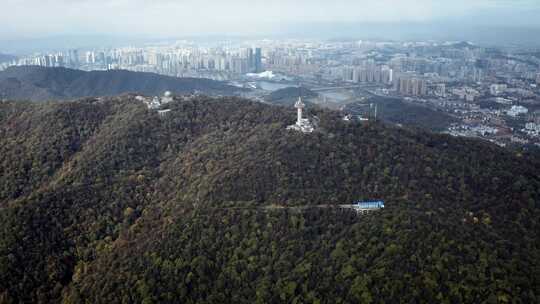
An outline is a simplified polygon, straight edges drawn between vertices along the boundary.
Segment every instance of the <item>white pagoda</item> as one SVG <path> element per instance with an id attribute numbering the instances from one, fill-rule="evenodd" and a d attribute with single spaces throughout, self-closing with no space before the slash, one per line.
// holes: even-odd
<path id="1" fill-rule="evenodd" d="M 302 101 L 301 97 L 300 96 L 298 100 L 294 105 L 297 110 L 297 120 L 295 124 L 287 127 L 287 130 L 292 130 L 299 131 L 305 133 L 310 133 L 314 131 L 314 128 L 309 119 L 305 118 L 302 117 L 302 112 L 305 107 L 305 105 Z"/>

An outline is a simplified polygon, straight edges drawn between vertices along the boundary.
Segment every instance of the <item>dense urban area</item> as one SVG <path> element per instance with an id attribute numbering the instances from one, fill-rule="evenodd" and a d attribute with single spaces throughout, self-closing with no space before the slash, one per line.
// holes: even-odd
<path id="1" fill-rule="evenodd" d="M 67 67 L 90 71 L 119 69 L 144 72 L 151 72 L 169 76 L 205 78 L 224 81 L 247 89 L 243 96 L 261 100 L 270 92 L 289 87 L 304 87 L 316 93 L 308 101 L 321 105 L 349 111 L 361 119 L 378 114 L 373 99 L 393 100 L 435 110 L 451 117 L 451 122 L 438 131 L 458 136 L 483 138 L 499 145 L 540 145 L 540 51 L 515 47 L 496 48 L 479 46 L 468 42 L 405 42 L 359 41 L 258 40 L 237 42 L 226 41 L 208 44 L 185 41 L 178 41 L 151 46 L 102 49 L 74 49 L 67 51 L 28 55 L 0 64 L 0 70 L 13 66 L 37 65 L 47 67 Z M 386 110 L 380 105 L 379 113 Z"/>

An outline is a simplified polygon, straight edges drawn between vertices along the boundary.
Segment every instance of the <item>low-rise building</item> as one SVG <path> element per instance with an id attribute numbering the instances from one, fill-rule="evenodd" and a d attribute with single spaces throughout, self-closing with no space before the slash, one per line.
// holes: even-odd
<path id="1" fill-rule="evenodd" d="M 492 84 L 490 87 L 490 94 L 494 96 L 500 95 L 500 94 L 504 93 L 507 88 L 507 85 L 505 84 Z"/>
<path id="2" fill-rule="evenodd" d="M 517 116 L 526 114 L 528 113 L 528 109 L 522 106 L 518 105 L 513 105 L 507 112 L 508 115 L 513 117 L 517 117 Z"/>

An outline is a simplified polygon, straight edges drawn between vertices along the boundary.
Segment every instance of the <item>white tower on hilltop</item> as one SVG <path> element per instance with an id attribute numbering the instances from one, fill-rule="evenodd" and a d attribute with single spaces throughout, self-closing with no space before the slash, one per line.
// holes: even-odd
<path id="1" fill-rule="evenodd" d="M 300 96 L 298 100 L 294 105 L 297 110 L 297 119 L 296 124 L 288 126 L 287 129 L 290 130 L 294 130 L 299 131 L 305 133 L 310 133 L 314 131 L 314 127 L 313 126 L 308 118 L 303 118 L 302 115 L 303 108 L 305 108 L 305 104 L 302 101 L 301 97 Z"/>
<path id="2" fill-rule="evenodd" d="M 300 96 L 298 100 L 295 104 L 295 108 L 297 109 L 297 125 L 301 125 L 303 123 L 302 114 L 303 109 L 305 106 L 305 105 L 302 101 L 301 97 Z"/>

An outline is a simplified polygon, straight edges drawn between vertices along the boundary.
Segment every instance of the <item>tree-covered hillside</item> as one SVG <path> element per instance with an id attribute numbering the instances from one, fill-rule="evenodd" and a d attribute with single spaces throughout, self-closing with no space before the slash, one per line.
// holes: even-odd
<path id="1" fill-rule="evenodd" d="M 405 126 L 435 131 L 441 131 L 445 130 L 453 123 L 458 121 L 456 118 L 445 112 L 432 109 L 428 107 L 404 101 L 399 98 L 393 98 L 376 96 L 371 98 L 366 101 L 361 103 L 352 103 L 345 106 L 344 111 L 355 115 L 360 114 L 368 114 L 368 116 L 374 116 L 374 108 L 377 104 L 377 118 L 387 123 L 405 125 Z M 371 104 L 373 107 L 369 107 Z"/>
<path id="2" fill-rule="evenodd" d="M 182 94 L 188 94 L 200 91 L 214 95 L 235 95 L 240 89 L 221 82 L 208 79 L 192 78 L 181 78 L 165 76 L 152 73 L 135 72 L 123 70 L 93 71 L 87 72 L 79 70 L 64 68 L 51 68 L 36 66 L 14 66 L 0 72 L 0 99 L 5 98 L 10 99 L 40 101 L 51 100 L 65 100 L 90 96 L 110 96 L 127 93 L 137 93 L 149 95 L 161 95 L 166 91 Z"/>
<path id="3" fill-rule="evenodd" d="M 304 100 L 317 97 L 317 93 L 316 93 L 309 89 L 304 87 L 288 87 L 286 88 L 277 90 L 271 93 L 265 97 L 265 101 L 270 104 L 274 105 L 289 106 L 293 106 L 296 101 L 297 101 L 299 97 L 302 97 Z"/>
<path id="4" fill-rule="evenodd" d="M 129 94 L 116 97 L 52 103 L 2 102 L 0 106 L 0 303 L 521 303 L 540 302 L 540 162 L 531 155 L 520 154 L 483 142 L 388 126 L 378 122 L 356 123 L 343 121 L 338 112 L 321 109 L 307 109 L 308 115 L 319 119 L 319 129 L 310 135 L 284 129 L 296 119 L 293 108 L 277 107 L 234 98 L 179 97 L 167 106 L 171 111 L 162 117 Z M 348 204 L 357 199 L 384 199 L 385 210 L 360 216 L 351 211 L 330 206 Z"/>

